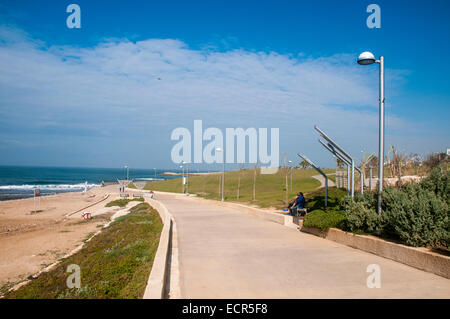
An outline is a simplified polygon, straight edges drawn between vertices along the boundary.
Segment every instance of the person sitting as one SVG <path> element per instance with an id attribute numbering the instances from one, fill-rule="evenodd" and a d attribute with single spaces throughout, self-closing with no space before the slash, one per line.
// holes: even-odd
<path id="1" fill-rule="evenodd" d="M 287 206 L 288 212 L 289 210 L 289 215 L 292 215 L 292 207 L 294 207 L 298 198 L 299 198 L 300 194 L 299 192 L 294 199 L 295 200 L 290 201 Z"/>
<path id="2" fill-rule="evenodd" d="M 300 209 L 304 209 L 306 206 L 306 201 L 304 196 L 302 192 L 299 192 L 298 195 L 293 204 L 290 208 L 291 214 L 289 215 L 293 216 L 297 216 L 299 208 Z"/>

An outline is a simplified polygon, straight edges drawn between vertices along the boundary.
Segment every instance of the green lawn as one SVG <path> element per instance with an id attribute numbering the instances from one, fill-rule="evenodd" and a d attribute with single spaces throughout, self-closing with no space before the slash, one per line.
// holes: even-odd
<path id="1" fill-rule="evenodd" d="M 285 170 L 281 169 L 275 174 L 260 174 L 259 168 L 257 171 L 256 182 L 256 200 L 253 202 L 253 187 L 254 169 L 248 169 L 240 171 L 225 172 L 225 200 L 230 201 L 254 204 L 260 207 L 273 207 L 279 209 L 285 207 L 285 196 L 286 186 Z M 213 175 L 189 176 L 189 193 L 210 199 L 221 200 L 220 186 L 222 173 Z M 300 191 L 306 194 L 313 191 L 320 186 L 320 182 L 311 177 L 318 174 L 314 169 L 293 169 L 293 183 L 292 191 L 290 191 L 290 176 L 288 173 L 288 179 L 289 199 L 295 198 L 296 193 Z M 169 192 L 182 192 L 181 178 L 162 181 L 152 181 L 147 183 L 144 189 Z M 237 199 L 237 194 L 239 173 L 241 177 L 240 195 Z M 325 173 L 335 173 L 334 169 L 324 169 Z"/>
<path id="2" fill-rule="evenodd" d="M 141 203 L 131 209 L 129 214 L 119 218 L 90 241 L 86 243 L 81 251 L 65 259 L 55 268 L 49 272 L 43 273 L 37 278 L 17 290 L 6 294 L 4 298 L 34 298 L 54 299 L 59 298 L 82 299 L 88 298 L 92 299 L 115 298 L 142 298 L 144 293 L 147 282 L 159 242 L 159 238 L 163 225 L 157 212 L 146 203 Z M 81 288 L 68 288 L 66 282 L 67 278 L 71 273 L 66 272 L 67 266 L 75 263 L 81 270 Z"/>

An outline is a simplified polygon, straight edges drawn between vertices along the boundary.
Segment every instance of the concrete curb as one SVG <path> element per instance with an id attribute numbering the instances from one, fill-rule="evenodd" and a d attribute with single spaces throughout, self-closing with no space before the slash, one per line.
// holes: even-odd
<path id="1" fill-rule="evenodd" d="M 418 269 L 427 271 L 446 278 L 450 279 L 450 257 L 435 253 L 424 248 L 417 248 L 391 242 L 386 241 L 377 237 L 360 235 L 345 232 L 339 229 L 331 228 L 327 231 L 323 231 L 319 229 L 306 227 L 302 226 L 300 231 L 308 233 L 354 248 L 358 249 L 389 259 L 393 260 Z"/>
<path id="2" fill-rule="evenodd" d="M 157 200 L 145 197 L 145 201 L 153 207 L 159 214 L 164 225 L 161 234 L 157 250 L 153 263 L 151 272 L 149 276 L 144 294 L 143 299 L 162 299 L 166 298 L 166 294 L 168 278 L 170 271 L 169 266 L 178 268 L 178 249 L 176 249 L 176 254 L 170 255 L 171 245 L 178 248 L 178 239 L 176 229 L 176 225 L 173 217 L 165 206 Z M 176 296 L 179 292 L 179 272 L 175 270 L 174 275 L 170 277 L 170 290 L 175 292 Z M 169 258 L 172 258 L 172 262 L 169 264 Z"/>

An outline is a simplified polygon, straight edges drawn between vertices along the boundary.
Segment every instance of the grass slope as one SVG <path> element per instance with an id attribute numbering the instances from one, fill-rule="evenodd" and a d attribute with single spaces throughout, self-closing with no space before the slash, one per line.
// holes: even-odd
<path id="1" fill-rule="evenodd" d="M 129 214 L 119 218 L 90 241 L 86 243 L 81 251 L 61 261 L 59 265 L 50 272 L 43 273 L 36 279 L 15 291 L 6 294 L 4 298 L 73 298 L 77 299 L 90 298 L 142 298 L 148 279 L 159 242 L 160 234 L 163 226 L 158 213 L 146 203 L 141 203 L 131 209 Z M 76 264 L 80 266 L 81 272 L 81 288 L 67 288 L 66 281 L 70 274 L 65 271 L 70 264 Z"/>
<path id="2" fill-rule="evenodd" d="M 254 169 L 247 169 L 240 171 L 225 172 L 225 200 L 237 202 L 250 203 L 262 207 L 268 207 L 281 208 L 285 207 L 286 173 L 285 169 L 279 169 L 276 174 L 260 174 L 260 169 L 257 170 L 256 183 L 256 200 L 253 202 L 253 187 Z M 219 200 L 221 199 L 221 194 L 220 187 L 222 174 L 210 174 L 212 175 L 192 176 L 189 177 L 189 193 L 194 193 L 202 197 Z M 292 191 L 290 191 L 290 173 L 288 173 L 288 187 L 289 191 L 288 196 L 290 200 L 300 191 L 308 193 L 313 191 L 320 186 L 320 182 L 311 177 L 318 174 L 314 169 L 293 169 L 293 183 Z M 149 189 L 158 191 L 175 192 L 182 193 L 181 179 L 173 179 L 169 180 L 148 182 L 144 189 Z M 239 176 L 240 175 L 240 195 L 237 199 L 237 193 Z M 325 173 L 333 173 L 336 171 L 331 169 L 326 169 Z"/>

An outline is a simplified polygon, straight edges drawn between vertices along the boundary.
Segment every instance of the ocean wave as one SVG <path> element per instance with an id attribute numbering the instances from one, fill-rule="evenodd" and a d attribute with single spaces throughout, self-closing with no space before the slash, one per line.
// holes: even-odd
<path id="1" fill-rule="evenodd" d="M 36 188 L 38 188 L 42 190 L 57 191 L 70 190 L 84 190 L 85 183 L 80 183 L 78 184 L 51 184 L 37 185 L 39 184 L 33 185 L 26 184 L 22 185 L 4 185 L 0 186 L 0 190 L 32 190 Z M 87 184 L 87 188 L 89 189 L 100 186 L 99 184 Z"/>
<path id="2" fill-rule="evenodd" d="M 154 178 L 148 177 L 150 178 L 134 178 L 134 180 L 139 181 L 152 181 L 165 180 L 162 178 Z"/>

